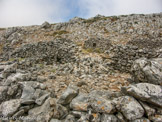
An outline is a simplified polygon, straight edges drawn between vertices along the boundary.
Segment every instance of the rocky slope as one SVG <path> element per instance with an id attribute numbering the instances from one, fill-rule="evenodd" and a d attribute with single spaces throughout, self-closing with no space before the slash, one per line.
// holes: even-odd
<path id="1" fill-rule="evenodd" d="M 65 23 L 50 24 L 46 22 L 39 26 L 18 27 L 6 28 L 0 28 L 0 120 L 6 122 L 11 121 L 22 122 L 110 122 L 162 122 L 162 13 L 157 14 L 139 15 L 124 15 L 107 17 L 99 15 L 88 20 L 76 17 Z"/>

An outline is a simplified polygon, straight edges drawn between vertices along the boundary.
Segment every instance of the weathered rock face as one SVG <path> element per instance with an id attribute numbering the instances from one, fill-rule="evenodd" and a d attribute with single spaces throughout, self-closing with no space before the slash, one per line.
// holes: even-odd
<path id="1" fill-rule="evenodd" d="M 7 117 L 11 117 L 13 114 L 17 112 L 20 106 L 20 100 L 18 99 L 14 99 L 16 100 L 12 100 L 4 102 L 0 105 L 0 112 L 1 116 Z"/>
<path id="2" fill-rule="evenodd" d="M 130 120 L 134 120 L 140 118 L 144 115 L 144 110 L 140 104 L 139 104 L 137 100 L 132 97 L 128 96 L 125 96 L 117 98 L 117 100 L 115 100 L 115 103 L 117 108 L 126 118 L 126 119 Z"/>
<path id="3" fill-rule="evenodd" d="M 132 72 L 134 79 L 134 81 L 140 82 L 144 82 L 160 85 L 162 85 L 162 58 L 155 59 L 149 60 L 145 58 L 141 58 L 143 59 L 139 59 L 135 61 L 132 67 Z"/>
<path id="4" fill-rule="evenodd" d="M 139 83 L 137 84 L 128 86 L 126 89 L 123 89 L 125 92 L 133 96 L 138 99 L 143 100 L 141 101 L 146 101 L 146 102 L 154 104 L 158 106 L 162 107 L 162 88 L 161 86 L 147 83 Z"/>
<path id="5" fill-rule="evenodd" d="M 11 58 L 34 58 L 35 60 L 35 62 L 40 62 L 38 63 L 45 62 L 47 63 L 45 64 L 52 64 L 56 62 L 61 63 L 70 62 L 75 60 L 74 55 L 75 47 L 73 43 L 69 40 L 63 39 L 58 39 L 58 40 L 46 42 L 40 42 L 33 44 L 26 44 L 26 45 L 21 47 L 17 49 L 15 49 L 11 55 Z"/>

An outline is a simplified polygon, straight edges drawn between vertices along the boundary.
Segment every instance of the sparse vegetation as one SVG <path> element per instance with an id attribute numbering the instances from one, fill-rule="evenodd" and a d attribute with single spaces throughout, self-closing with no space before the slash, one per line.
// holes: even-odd
<path id="1" fill-rule="evenodd" d="M 16 59 L 14 58 L 10 58 L 9 61 L 14 61 Z"/>
<path id="2" fill-rule="evenodd" d="M 76 41 L 78 42 L 75 42 L 77 46 L 83 46 L 84 42 L 80 41 Z"/>
<path id="3" fill-rule="evenodd" d="M 52 69 L 51 72 L 54 73 L 56 72 L 56 69 Z"/>
<path id="4" fill-rule="evenodd" d="M 53 34 L 53 36 L 65 34 L 70 33 L 68 31 L 64 30 L 58 30 L 60 31 L 55 31 Z"/>
<path id="5" fill-rule="evenodd" d="M 3 53 L 3 44 L 0 44 L 0 54 Z"/>
<path id="6" fill-rule="evenodd" d="M 40 68 L 44 68 L 44 64 L 42 63 L 40 64 L 39 65 Z"/>
<path id="7" fill-rule="evenodd" d="M 83 23 L 91 24 L 100 20 L 106 20 L 108 18 L 106 17 L 93 17 L 95 18 L 88 19 L 83 21 Z"/>
<path id="8" fill-rule="evenodd" d="M 24 60 L 26 58 L 18 58 L 18 59 L 20 62 Z"/>
<path id="9" fill-rule="evenodd" d="M 68 34 L 69 32 L 65 30 L 57 30 L 59 31 L 55 31 L 51 33 L 46 33 L 45 36 L 54 36 L 52 37 L 60 36 L 64 34 Z"/>

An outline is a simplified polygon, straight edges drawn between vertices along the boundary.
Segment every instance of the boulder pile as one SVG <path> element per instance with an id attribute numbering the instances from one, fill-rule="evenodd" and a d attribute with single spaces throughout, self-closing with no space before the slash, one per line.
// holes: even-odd
<path id="1" fill-rule="evenodd" d="M 102 91 L 94 90 L 87 94 L 81 92 L 77 86 L 70 84 L 67 88 L 59 98 L 56 97 L 54 90 L 49 91 L 44 83 L 46 79 L 42 77 L 38 77 L 35 75 L 28 72 L 16 69 L 17 64 L 12 62 L 5 63 L 1 63 L 0 66 L 0 114 L 1 120 L 7 121 L 11 120 L 16 121 L 32 122 L 30 121 L 41 122 L 89 122 L 123 122 L 127 121 L 134 122 L 161 122 L 162 118 L 162 87 L 161 83 L 162 77 L 162 66 L 161 59 L 156 59 L 150 60 L 141 58 L 135 61 L 132 67 L 132 73 L 134 78 L 134 82 L 127 86 L 122 87 L 120 92 L 116 92 L 108 91 Z"/>

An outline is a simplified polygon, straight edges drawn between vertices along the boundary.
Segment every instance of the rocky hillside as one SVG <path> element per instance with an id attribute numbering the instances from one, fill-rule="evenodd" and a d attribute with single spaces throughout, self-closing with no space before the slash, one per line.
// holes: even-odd
<path id="1" fill-rule="evenodd" d="M 86 19 L 76 17 L 65 23 L 61 23 L 51 24 L 45 21 L 42 25 L 23 27 L 0 28 L 0 121 L 8 122 L 12 121 L 17 122 L 162 122 L 162 13 L 156 13 L 158 14 L 138 15 L 133 14 L 129 15 L 114 16 L 108 17 L 98 15 L 92 18 Z"/>

